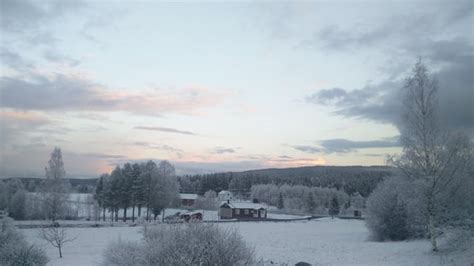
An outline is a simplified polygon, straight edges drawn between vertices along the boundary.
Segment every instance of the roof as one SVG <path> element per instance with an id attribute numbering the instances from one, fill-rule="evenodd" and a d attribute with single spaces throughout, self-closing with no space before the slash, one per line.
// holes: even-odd
<path id="1" fill-rule="evenodd" d="M 218 193 L 220 195 L 230 193 L 231 195 L 231 192 L 226 190 L 223 190 Z"/>
<path id="2" fill-rule="evenodd" d="M 225 205 L 225 204 L 234 209 L 265 209 L 268 207 L 265 205 L 256 203 L 244 202 L 229 202 L 231 203 L 224 202 L 221 206 Z"/>
<path id="3" fill-rule="evenodd" d="M 197 194 L 185 193 L 180 193 L 180 197 L 181 199 L 194 200 L 198 198 L 198 195 Z"/>
<path id="4" fill-rule="evenodd" d="M 183 215 L 190 215 L 201 214 L 202 216 L 202 212 L 200 211 L 193 211 L 189 212 L 180 214 Z"/>

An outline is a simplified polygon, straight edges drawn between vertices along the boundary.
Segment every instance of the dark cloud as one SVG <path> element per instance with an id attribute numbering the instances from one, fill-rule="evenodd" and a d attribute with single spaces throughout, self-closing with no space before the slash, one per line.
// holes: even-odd
<path id="1" fill-rule="evenodd" d="M 318 141 L 318 146 L 304 145 L 297 145 L 291 146 L 295 149 L 303 152 L 315 154 L 316 153 L 323 153 L 327 154 L 336 153 L 345 153 L 360 149 L 375 148 L 386 148 L 399 147 L 400 145 L 398 136 L 393 137 L 381 139 L 381 140 L 357 141 L 343 139 L 330 139 Z"/>
<path id="2" fill-rule="evenodd" d="M 194 132 L 181 130 L 176 129 L 172 128 L 164 127 L 143 126 L 138 126 L 134 128 L 137 129 L 154 131 L 159 131 L 163 132 L 180 134 L 189 135 L 196 135 Z"/>
<path id="3" fill-rule="evenodd" d="M 438 96 L 440 111 L 439 115 L 443 125 L 453 130 L 466 131 L 472 135 L 474 131 L 474 92 L 473 88 L 474 80 L 474 46 L 464 39 L 454 39 L 456 40 L 431 42 L 423 51 L 418 51 L 425 60 L 428 67 L 433 69 L 432 74 L 437 79 L 439 86 Z M 369 84 L 361 89 L 347 90 L 339 88 L 321 90 L 307 97 L 306 101 L 315 104 L 332 106 L 336 108 L 334 114 L 346 117 L 351 117 L 370 120 L 385 123 L 391 123 L 398 127 L 400 120 L 402 107 L 401 103 L 404 81 L 401 77 L 396 79 L 387 79 L 377 84 Z M 406 64 L 402 72 L 390 74 L 399 77 L 405 75 L 411 68 L 413 64 Z"/>

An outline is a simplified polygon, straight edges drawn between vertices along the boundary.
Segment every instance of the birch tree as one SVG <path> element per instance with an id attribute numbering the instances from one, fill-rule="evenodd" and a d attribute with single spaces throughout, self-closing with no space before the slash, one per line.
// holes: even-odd
<path id="1" fill-rule="evenodd" d="M 45 170 L 46 174 L 46 179 L 43 185 L 42 194 L 43 201 L 47 218 L 52 219 L 53 223 L 58 217 L 62 215 L 68 195 L 64 183 L 64 177 L 66 176 L 66 172 L 64 168 L 64 164 L 62 158 L 62 154 L 60 148 L 56 147 L 51 154 L 51 157 Z"/>
<path id="2" fill-rule="evenodd" d="M 441 234 L 440 228 L 449 220 L 442 216 L 449 206 L 449 199 L 463 184 L 469 176 L 467 172 L 472 160 L 472 145 L 467 137 L 461 134 L 453 134 L 442 129 L 438 117 L 438 106 L 437 97 L 438 85 L 435 79 L 429 76 L 427 69 L 420 59 L 415 66 L 411 76 L 407 78 L 403 90 L 404 94 L 402 122 L 400 126 L 401 136 L 401 143 L 403 147 L 403 152 L 401 156 L 393 161 L 403 175 L 415 182 L 422 182 L 424 189 L 423 194 L 426 202 L 421 208 L 427 218 L 427 228 L 433 251 L 438 251 L 437 237 Z"/>

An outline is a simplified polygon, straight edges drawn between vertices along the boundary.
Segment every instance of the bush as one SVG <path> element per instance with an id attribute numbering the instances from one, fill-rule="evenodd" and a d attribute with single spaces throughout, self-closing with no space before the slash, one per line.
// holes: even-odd
<path id="1" fill-rule="evenodd" d="M 23 235 L 19 231 L 15 229 L 11 219 L 7 218 L 1 220 L 0 245 L 0 265 L 46 265 L 48 259 L 44 251 L 36 246 L 28 244 Z"/>
<path id="2" fill-rule="evenodd" d="M 145 226 L 143 231 L 144 237 L 144 242 L 140 244 L 120 241 L 112 244 L 108 247 L 104 255 L 105 259 L 104 265 L 246 265 L 254 263 L 254 253 L 253 249 L 248 247 L 235 230 L 228 230 L 220 229 L 216 224 L 191 223 L 187 224 L 161 225 L 154 227 Z"/>
<path id="3" fill-rule="evenodd" d="M 123 241 L 119 239 L 118 241 L 110 243 L 106 249 L 104 255 L 105 260 L 103 265 L 126 266 L 143 265 L 145 264 L 143 258 L 140 256 L 142 252 L 143 245 L 135 242 L 129 241 Z"/>
<path id="4" fill-rule="evenodd" d="M 392 178 L 379 184 L 367 200 L 367 210 L 368 214 L 366 218 L 366 224 L 373 238 L 378 241 L 387 240 L 403 240 L 409 238 L 423 237 L 426 232 L 424 225 L 425 214 L 421 212 L 423 203 L 415 192 L 418 188 L 414 185 L 400 179 Z"/>

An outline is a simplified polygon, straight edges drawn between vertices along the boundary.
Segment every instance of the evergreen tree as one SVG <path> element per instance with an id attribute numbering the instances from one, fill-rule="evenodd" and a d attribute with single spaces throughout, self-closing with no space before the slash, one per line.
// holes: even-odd
<path id="1" fill-rule="evenodd" d="M 340 211 L 339 203 L 337 197 L 333 197 L 331 201 L 330 207 L 329 210 L 329 216 L 330 214 L 333 219 L 334 217 L 334 216 L 338 215 Z"/>
<path id="2" fill-rule="evenodd" d="M 283 209 L 284 207 L 284 202 L 283 197 L 281 192 L 279 195 L 277 207 L 279 209 Z"/>

